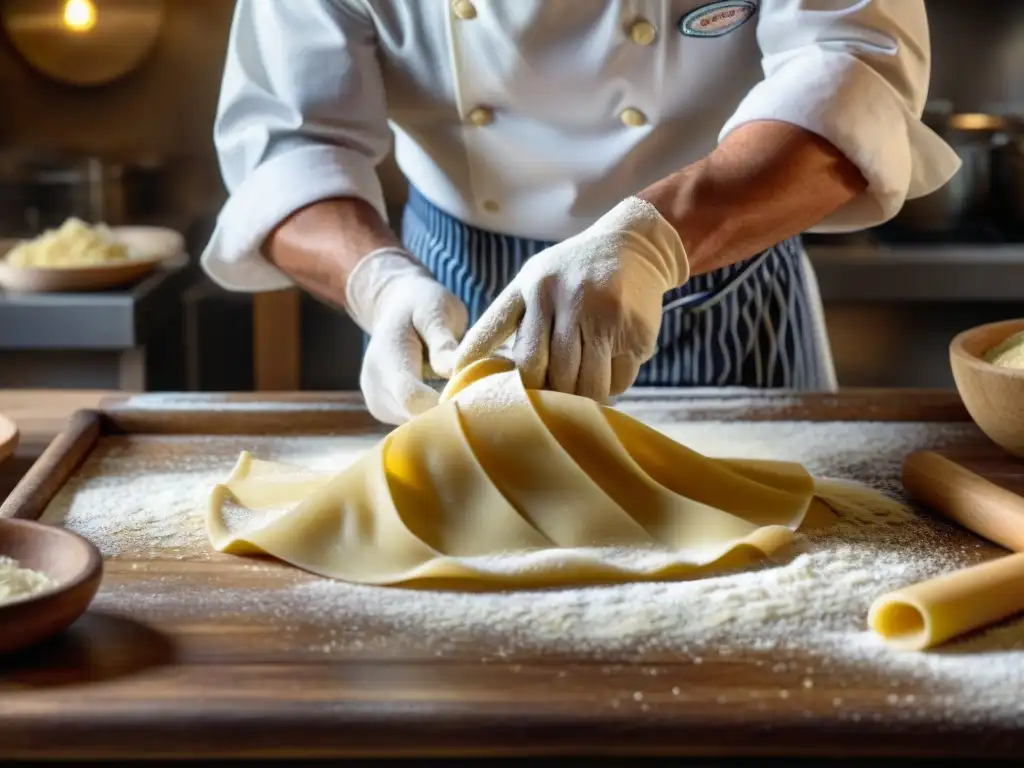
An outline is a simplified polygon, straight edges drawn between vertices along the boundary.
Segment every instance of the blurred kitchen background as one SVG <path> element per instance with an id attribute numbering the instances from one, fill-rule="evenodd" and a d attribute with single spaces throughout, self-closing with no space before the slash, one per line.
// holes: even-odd
<path id="1" fill-rule="evenodd" d="M 185 235 L 190 261 L 151 275 L 125 288 L 90 294 L 0 294 L 0 387 L 115 388 L 146 390 L 357 389 L 362 336 L 345 317 L 307 298 L 287 292 L 256 297 L 225 293 L 206 280 L 195 265 L 225 195 L 211 144 L 211 130 L 233 0 L 94 0 L 101 12 L 120 16 L 139 45 L 136 51 L 111 51 L 109 65 L 132 70 L 105 85 L 71 84 L 111 76 L 98 56 L 95 68 L 69 67 L 58 49 L 31 54 L 18 51 L 10 23 L 0 39 L 0 238 L 29 237 L 75 214 L 85 220 L 169 226 Z M 933 75 L 928 120 L 960 151 L 965 167 L 945 190 L 912 204 L 890 225 L 852 236 L 807 238 L 817 268 L 841 386 L 951 386 L 945 348 L 956 331 L 987 321 L 1024 315 L 1024 0 L 927 0 L 933 35 Z M 404 181 L 390 160 L 381 169 L 396 214 L 404 200 Z M 7 15 L 29 4 L 62 6 L 65 0 L 0 0 Z"/>

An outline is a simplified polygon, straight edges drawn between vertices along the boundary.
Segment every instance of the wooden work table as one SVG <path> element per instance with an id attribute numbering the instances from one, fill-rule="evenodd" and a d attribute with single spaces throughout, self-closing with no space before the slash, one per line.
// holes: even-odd
<path id="1" fill-rule="evenodd" d="M 280 757 L 490 755 L 635 755 L 657 753 L 688 755 L 850 755 L 1011 756 L 1024 750 L 1024 733 L 996 725 L 949 724 L 942 709 L 926 709 L 908 721 L 836 718 L 832 702 L 840 690 L 826 669 L 812 690 L 780 700 L 780 674 L 752 656 L 698 660 L 654 654 L 649 661 L 608 667 L 595 661 L 537 657 L 482 661 L 474 649 L 438 660 L 403 641 L 403 652 L 345 649 L 327 655 L 311 653 L 302 627 L 282 631 L 272 615 L 247 614 L 243 607 L 233 617 L 213 620 L 182 602 L 156 621 L 141 620 L 128 603 L 116 611 L 92 611 L 60 639 L 0 663 L 0 758 Z M 969 419 L 954 392 L 872 391 L 819 395 L 658 396 L 650 401 L 680 420 L 965 422 Z M 222 410 L 203 418 L 211 433 L 258 434 L 276 425 L 290 434 L 324 433 L 325 412 L 334 428 L 377 431 L 355 395 L 281 394 L 219 396 L 215 402 L 317 403 L 308 410 Z M 107 414 L 83 419 L 61 437 L 64 451 L 95 438 L 95 432 L 190 433 L 188 410 L 133 409 L 124 395 L 106 398 Z M 165 573 L 198 589 L 218 587 L 231 577 L 257 579 L 234 558 L 190 562 L 171 559 L 139 563 L 108 561 L 103 590 L 113 592 L 145 573 Z M 843 686 L 842 696 L 867 713 L 890 693 L 866 683 L 857 691 Z M 608 702 L 626 691 L 646 692 L 651 707 L 612 707 Z M 799 693 L 801 671 L 781 675 Z M 980 436 L 971 439 L 975 450 L 989 450 Z M 632 404 L 643 413 L 645 394 Z"/>

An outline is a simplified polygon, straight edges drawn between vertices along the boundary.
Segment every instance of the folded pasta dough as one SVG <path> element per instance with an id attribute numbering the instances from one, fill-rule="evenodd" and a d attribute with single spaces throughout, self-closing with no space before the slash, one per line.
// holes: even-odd
<path id="1" fill-rule="evenodd" d="M 799 463 L 707 458 L 619 411 L 573 395 L 525 389 L 519 374 L 508 366 L 485 360 L 451 382 L 440 405 L 397 428 L 340 473 L 319 473 L 258 459 L 243 451 L 230 477 L 211 492 L 206 529 L 215 550 L 238 554 L 264 553 L 326 577 L 372 584 L 391 584 L 423 579 L 480 580 L 510 584 L 611 581 L 680 577 L 757 561 L 787 543 L 806 516 L 814 496 L 814 480 Z"/>

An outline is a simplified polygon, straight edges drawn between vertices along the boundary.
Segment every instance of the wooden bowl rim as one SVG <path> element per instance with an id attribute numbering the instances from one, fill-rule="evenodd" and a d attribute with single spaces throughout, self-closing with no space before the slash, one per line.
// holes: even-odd
<path id="1" fill-rule="evenodd" d="M 17 449 L 20 437 L 20 432 L 17 424 L 14 420 L 0 412 L 0 446 L 6 445 L 8 440 L 10 443 L 10 449 L 12 452 Z M 0 461 L 2 461 L 2 454 L 0 454 Z"/>
<path id="2" fill-rule="evenodd" d="M 68 539 L 84 549 L 87 555 L 85 566 L 74 576 L 48 589 L 32 595 L 0 604 L 0 616 L 8 609 L 46 600 L 58 594 L 75 590 L 93 579 L 103 566 L 103 559 L 97 548 L 90 541 L 68 529 L 49 525 L 35 521 L 12 518 L 0 518 L 0 529 L 6 526 L 24 527 L 30 530 L 39 530 L 44 528 Z"/>
<path id="3" fill-rule="evenodd" d="M 0 288 L 12 294 L 95 293 L 123 285 L 143 278 L 159 270 L 164 263 L 169 263 L 174 257 L 162 257 L 154 259 L 132 259 L 117 264 L 52 268 L 42 267 L 13 267 L 0 258 Z"/>
<path id="4" fill-rule="evenodd" d="M 987 323 L 964 330 L 957 334 L 950 343 L 949 350 L 951 356 L 984 374 L 1001 376 L 1007 378 L 1024 380 L 1024 369 L 1017 369 L 998 366 L 986 361 L 981 357 L 968 351 L 967 346 L 980 335 L 991 333 L 999 329 L 1006 328 L 1006 334 L 998 343 L 1018 331 L 1024 331 L 1024 318 L 1018 318 Z"/>
<path id="5" fill-rule="evenodd" d="M 153 255 L 142 257 L 131 257 L 123 261 L 100 264 L 70 266 L 66 267 L 26 267 L 10 264 L 5 255 L 0 257 L 0 265 L 4 271 L 13 274 L 32 274 L 36 275 L 73 274 L 99 273 L 120 270 L 145 267 L 156 265 L 175 257 L 171 255 Z"/>

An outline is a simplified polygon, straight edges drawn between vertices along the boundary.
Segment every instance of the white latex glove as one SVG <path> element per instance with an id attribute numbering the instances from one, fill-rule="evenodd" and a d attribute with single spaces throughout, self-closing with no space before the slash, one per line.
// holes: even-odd
<path id="1" fill-rule="evenodd" d="M 445 379 L 451 375 L 458 341 L 467 328 L 468 314 L 464 304 L 433 278 L 429 271 L 409 253 L 399 248 L 385 248 L 370 253 L 359 262 L 348 278 L 346 293 L 347 310 L 355 322 L 370 335 L 360 375 L 360 386 L 370 413 L 381 422 L 398 425 L 438 404 L 439 393 L 423 382 L 425 347 L 430 367 Z"/>
<path id="2" fill-rule="evenodd" d="M 640 365 L 653 356 L 660 326 L 664 293 L 687 282 L 690 271 L 683 243 L 675 229 L 647 202 L 633 196 L 623 201 L 584 231 L 532 257 L 463 339 L 457 352 L 456 371 L 490 354 L 513 333 L 517 334 L 510 353 L 528 388 L 544 388 L 585 396 L 602 403 L 626 390 L 635 381 Z"/>

